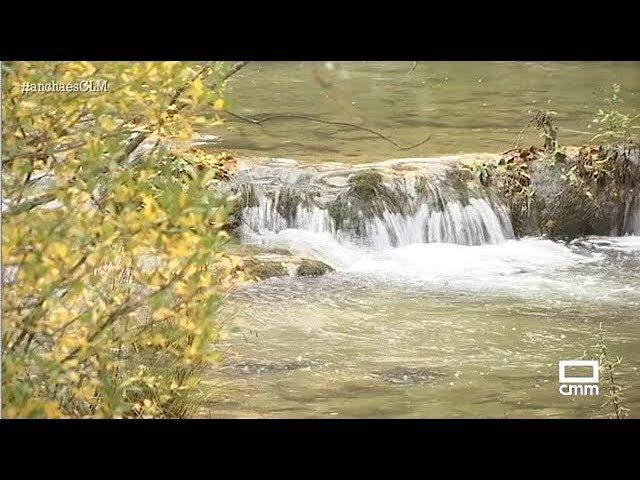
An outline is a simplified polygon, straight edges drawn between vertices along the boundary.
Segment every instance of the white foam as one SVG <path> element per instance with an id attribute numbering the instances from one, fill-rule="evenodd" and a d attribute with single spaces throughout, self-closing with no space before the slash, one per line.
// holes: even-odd
<path id="1" fill-rule="evenodd" d="M 563 244 L 547 240 L 531 238 L 506 241 L 500 244 L 489 244 L 472 246 L 447 243 L 415 243 L 396 248 L 374 249 L 355 244 L 346 239 L 338 240 L 331 234 L 298 229 L 286 229 L 276 233 L 266 230 L 256 233 L 245 231 L 246 241 L 272 247 L 287 248 L 298 254 L 309 256 L 321 260 L 342 271 L 398 275 L 423 279 L 433 279 L 443 276 L 456 276 L 477 277 L 516 274 L 526 272 L 538 272 L 548 268 L 557 268 L 597 261 L 601 256 L 576 253 Z"/>
<path id="2" fill-rule="evenodd" d="M 628 235 L 619 237 L 609 236 L 589 236 L 579 242 L 595 249 L 606 250 L 617 250 L 627 252 L 631 252 L 640 251 L 640 235 Z"/>
<path id="3" fill-rule="evenodd" d="M 391 273 L 406 277 L 435 280 L 447 276 L 486 279 L 497 276 L 525 273 L 540 273 L 545 269 L 571 266 L 577 263 L 593 262 L 595 258 L 575 253 L 563 245 L 547 240 L 531 239 L 510 240 L 498 245 L 491 244 L 474 246 L 441 243 L 415 244 L 379 252 L 372 252 L 366 257 L 351 265 L 349 271 L 380 273 Z"/>

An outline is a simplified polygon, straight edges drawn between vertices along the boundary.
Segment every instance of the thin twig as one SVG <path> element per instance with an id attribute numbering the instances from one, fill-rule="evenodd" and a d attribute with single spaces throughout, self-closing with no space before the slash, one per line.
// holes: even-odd
<path id="1" fill-rule="evenodd" d="M 241 61 L 236 63 L 231 67 L 231 68 L 228 73 L 224 75 L 220 83 L 224 82 L 233 75 L 246 66 L 249 62 L 247 61 Z"/>
<path id="2" fill-rule="evenodd" d="M 133 312 L 142 306 L 150 299 L 155 297 L 161 294 L 167 290 L 178 281 L 182 279 L 188 267 L 191 263 L 194 257 L 193 255 L 184 267 L 166 283 L 157 290 L 146 296 L 132 303 L 126 303 L 118 307 L 107 316 L 105 321 L 100 324 L 96 330 L 89 335 L 86 339 L 89 344 L 95 340 L 103 331 L 114 323 L 120 317 Z M 65 363 L 75 357 L 81 351 L 81 347 L 76 347 L 65 357 L 60 362 Z"/>
<path id="3" fill-rule="evenodd" d="M 628 413 L 628 409 L 622 406 L 622 387 L 616 384 L 614 377 L 614 370 L 621 362 L 621 358 L 619 358 L 614 362 L 609 359 L 608 352 L 603 337 L 602 323 L 600 321 L 598 331 L 598 336 L 599 340 L 597 345 L 600 351 L 600 367 L 606 369 L 607 380 L 609 392 L 608 398 L 610 399 L 603 405 L 613 404 L 614 418 L 619 419 L 625 417 Z"/>
<path id="4" fill-rule="evenodd" d="M 533 121 L 533 120 L 532 116 L 525 125 L 520 131 L 510 146 L 510 148 L 505 152 L 503 153 L 506 153 L 514 149 L 517 149 L 525 131 L 530 127 Z"/>

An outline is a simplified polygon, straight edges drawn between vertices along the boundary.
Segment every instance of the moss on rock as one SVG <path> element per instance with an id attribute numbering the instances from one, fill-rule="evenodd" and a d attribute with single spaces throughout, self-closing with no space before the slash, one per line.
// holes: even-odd
<path id="1" fill-rule="evenodd" d="M 349 188 L 338 195 L 335 200 L 327 205 L 327 211 L 333 219 L 337 229 L 349 230 L 359 236 L 364 236 L 367 223 L 366 219 L 376 216 L 382 216 L 385 211 L 396 213 L 406 213 L 406 198 L 403 191 L 397 184 L 385 182 L 385 177 L 377 170 L 368 170 L 355 173 L 348 180 Z"/>
<path id="2" fill-rule="evenodd" d="M 383 187 L 383 178 L 380 172 L 371 170 L 357 173 L 349 178 L 348 183 L 350 187 L 349 196 L 353 198 L 354 197 L 364 202 L 370 202 L 375 198 Z"/>
<path id="3" fill-rule="evenodd" d="M 329 272 L 333 272 L 333 268 L 320 261 L 316 260 L 308 260 L 304 259 L 298 267 L 296 272 L 298 276 L 319 276 Z"/>
<path id="4" fill-rule="evenodd" d="M 251 259 L 246 261 L 245 262 L 246 270 L 249 275 L 258 279 L 259 280 L 265 280 L 266 278 L 288 276 L 287 270 L 281 261 L 262 261 L 255 259 Z"/>

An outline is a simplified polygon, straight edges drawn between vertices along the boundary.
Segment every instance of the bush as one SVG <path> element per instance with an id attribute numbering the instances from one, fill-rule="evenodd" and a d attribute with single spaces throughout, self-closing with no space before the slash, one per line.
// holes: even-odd
<path id="1" fill-rule="evenodd" d="M 605 98 L 606 110 L 600 109 L 592 121 L 595 126 L 598 133 L 594 135 L 591 141 L 597 141 L 607 144 L 623 144 L 638 140 L 640 131 L 640 115 L 635 112 L 623 112 L 624 100 L 621 96 L 621 86 L 618 84 L 612 84 L 612 96 Z"/>
<path id="2" fill-rule="evenodd" d="M 214 188 L 222 173 L 204 152 L 192 151 L 186 161 L 197 168 L 176 171 L 177 159 L 170 154 L 163 139 L 190 140 L 204 120 L 203 111 L 221 109 L 225 65 L 180 63 L 3 63 L 2 185 L 3 189 L 2 244 L 3 277 L 2 308 L 2 399 L 4 417 L 182 417 L 195 412 L 200 368 L 216 356 L 210 347 L 217 334 L 215 316 L 218 302 L 234 281 L 237 261 L 220 253 L 225 240 L 226 204 Z M 96 78 L 108 81 L 108 92 L 22 94 L 23 83 L 74 82 Z M 140 144 L 149 146 L 143 156 L 131 156 Z"/>

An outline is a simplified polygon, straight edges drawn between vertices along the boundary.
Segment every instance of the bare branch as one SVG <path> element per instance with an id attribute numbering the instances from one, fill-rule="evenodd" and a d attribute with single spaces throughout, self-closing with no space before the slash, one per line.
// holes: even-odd
<path id="1" fill-rule="evenodd" d="M 9 205 L 6 211 L 3 207 L 3 215 L 7 216 L 16 215 L 22 213 L 27 212 L 39 206 L 56 200 L 56 195 L 53 193 L 48 193 L 32 198 L 25 200 L 13 205 Z"/>
<path id="2" fill-rule="evenodd" d="M 400 150 L 408 150 L 419 147 L 431 139 L 431 135 L 416 144 L 408 146 L 403 146 L 387 136 L 377 131 L 364 126 L 354 124 L 346 122 L 332 121 L 324 120 L 311 116 L 295 114 L 280 114 L 272 115 L 259 119 L 249 118 L 226 110 L 225 112 L 231 116 L 252 124 L 261 125 L 268 121 L 279 119 L 296 119 L 309 121 L 331 125 L 344 126 L 367 132 L 372 134 L 390 143 Z"/>
<path id="3" fill-rule="evenodd" d="M 241 61 L 236 63 L 235 63 L 227 74 L 224 75 L 221 81 L 221 83 L 225 82 L 226 80 L 243 68 L 250 62 L 246 61 Z"/>

